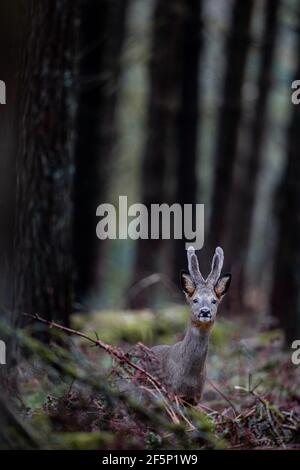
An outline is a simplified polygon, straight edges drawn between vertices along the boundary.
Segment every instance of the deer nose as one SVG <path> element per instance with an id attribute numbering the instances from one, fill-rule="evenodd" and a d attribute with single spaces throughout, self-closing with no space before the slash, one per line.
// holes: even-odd
<path id="1" fill-rule="evenodd" d="M 210 309 L 206 307 L 202 307 L 204 308 L 201 308 L 200 312 L 201 316 L 205 317 L 209 317 L 210 315 Z"/>

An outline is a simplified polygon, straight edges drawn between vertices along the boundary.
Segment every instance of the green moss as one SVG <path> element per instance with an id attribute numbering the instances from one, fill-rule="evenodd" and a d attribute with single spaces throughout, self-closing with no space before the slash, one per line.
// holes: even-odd
<path id="1" fill-rule="evenodd" d="M 110 343 L 115 344 L 121 341 L 125 341 L 129 343 L 135 343 L 139 341 L 147 342 L 151 342 L 153 338 L 153 315 L 149 310 L 144 310 L 137 313 L 134 313 L 130 311 L 118 311 L 111 310 L 107 311 L 98 311 L 92 312 L 86 315 L 73 315 L 72 320 L 73 327 L 81 330 L 92 335 L 95 331 L 103 341 Z"/>
<path id="2" fill-rule="evenodd" d="M 140 341 L 146 344 L 151 344 L 159 342 L 172 342 L 172 340 L 177 333 L 183 333 L 185 329 L 188 315 L 187 309 L 181 306 L 175 306 L 169 308 L 157 311 L 148 310 L 134 311 L 118 311 L 112 310 L 96 311 L 86 314 L 74 314 L 72 317 L 72 326 L 91 335 L 96 332 L 103 341 L 114 344 L 122 341 L 134 344 Z"/>
<path id="3" fill-rule="evenodd" d="M 113 443 L 114 439 L 114 435 L 110 432 L 102 432 L 98 431 L 96 432 L 79 432 L 57 433 L 53 436 L 53 447 L 57 449 L 80 450 L 90 450 L 101 449 L 109 446 Z"/>
<path id="4" fill-rule="evenodd" d="M 222 319 L 217 321 L 213 328 L 211 336 L 211 344 L 218 347 L 227 345 L 232 339 L 237 330 L 237 326 L 232 322 L 227 320 Z"/>

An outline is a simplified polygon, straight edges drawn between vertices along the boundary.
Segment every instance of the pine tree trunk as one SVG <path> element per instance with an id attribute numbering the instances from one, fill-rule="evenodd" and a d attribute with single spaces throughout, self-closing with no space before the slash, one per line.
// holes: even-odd
<path id="1" fill-rule="evenodd" d="M 234 0 L 230 32 L 227 41 L 225 54 L 226 60 L 226 68 L 222 102 L 218 121 L 217 138 L 215 158 L 215 170 L 213 188 L 211 218 L 209 234 L 208 240 L 213 251 L 217 245 L 223 244 L 228 210 L 230 190 L 232 185 L 234 165 L 237 157 L 237 148 L 239 128 L 241 119 L 242 109 L 242 86 L 244 82 L 246 63 L 250 42 L 250 34 L 251 18 L 254 4 L 253 0 L 244 0 L 246 1 Z"/>
<path id="2" fill-rule="evenodd" d="M 202 38 L 201 10 L 202 2 L 199 0 L 192 0 L 188 4 L 186 19 L 184 26 L 182 60 L 182 69 L 181 100 L 178 119 L 178 128 L 177 132 L 178 138 L 176 180 L 177 187 L 175 201 L 181 204 L 192 204 L 194 208 L 197 201 L 197 141 L 199 125 L 198 101 L 199 97 L 199 66 Z M 173 251 L 174 262 L 173 265 L 173 281 L 178 284 L 179 280 L 179 273 L 186 265 L 186 259 L 185 240 L 175 240 Z"/>
<path id="3" fill-rule="evenodd" d="M 81 55 L 80 66 L 80 96 L 78 118 L 78 136 L 76 148 L 75 204 L 74 225 L 74 242 L 76 273 L 76 293 L 79 300 L 88 295 L 91 290 L 99 289 L 101 285 L 101 262 L 104 242 L 97 239 L 95 231 L 96 223 L 96 209 L 99 204 L 106 202 L 107 190 L 107 183 L 111 169 L 111 164 L 116 138 L 116 109 L 119 86 L 121 54 L 125 33 L 126 16 L 128 1 L 124 0 L 91 0 L 83 3 L 81 13 L 82 22 L 80 44 Z"/>
<path id="4" fill-rule="evenodd" d="M 171 2 L 163 0 L 157 0 L 154 11 L 152 48 L 149 71 L 150 77 L 150 86 L 147 123 L 148 135 L 143 157 L 141 180 L 141 201 L 150 211 L 150 205 L 168 202 L 167 184 L 171 177 L 169 173 L 168 162 L 172 162 L 176 154 L 178 121 L 178 116 L 180 100 L 181 61 L 183 46 L 183 29 L 186 12 L 186 2 L 182 0 L 175 0 Z M 141 239 L 137 242 L 136 256 L 132 284 L 134 285 L 146 277 L 157 271 L 161 254 L 162 240 L 145 240 Z M 140 293 L 131 298 L 129 289 L 128 305 L 133 308 L 139 308 L 149 304 L 154 294 L 144 288 Z M 152 229 L 149 223 L 149 234 Z"/>
<path id="5" fill-rule="evenodd" d="M 21 312 L 37 312 L 49 319 L 56 319 L 67 325 L 72 308 L 72 202 L 74 163 L 73 153 L 74 131 L 74 118 L 76 106 L 76 72 L 75 61 L 77 52 L 78 9 L 77 1 L 59 0 L 47 0 L 43 2 L 32 0 L 30 4 L 30 32 L 26 44 L 25 59 L 20 87 L 20 99 L 22 103 L 20 117 L 19 150 L 17 160 L 17 202 L 15 236 L 14 299 L 15 310 L 18 315 L 17 323 L 20 322 Z"/>
<path id="6" fill-rule="evenodd" d="M 6 88 L 6 105 L 0 105 L 0 222 L 0 296 L 2 304 L 11 307 L 12 295 L 12 275 L 14 215 L 15 205 L 15 184 L 16 144 L 18 137 L 16 122 L 17 122 L 17 80 L 20 63 L 20 50 L 25 36 L 24 25 L 24 17 L 21 6 L 21 2 L 18 0 L 14 4 L 7 2 L 0 2 L 0 79 L 4 81 Z"/>
<path id="7" fill-rule="evenodd" d="M 289 129 L 287 135 L 287 161 L 281 184 L 279 188 L 277 202 L 278 230 L 278 235 L 275 258 L 273 284 L 271 296 L 271 314 L 279 320 L 280 324 L 284 330 L 287 344 L 289 347 L 294 339 L 299 339 L 300 335 L 300 246 L 299 242 L 300 238 L 300 161 L 299 157 L 300 149 L 300 105 L 291 105 L 293 109 L 292 117 Z M 299 62 L 295 78 L 298 79 L 300 75 L 300 62 Z M 298 32 L 298 47 L 300 47 L 300 36 Z"/>
<path id="8" fill-rule="evenodd" d="M 262 155 L 262 149 L 267 109 L 267 104 L 269 92 L 271 88 L 273 60 L 277 27 L 277 17 L 279 4 L 279 0 L 267 0 L 264 6 L 264 27 L 261 57 L 257 86 L 258 92 L 250 132 L 249 145 L 244 146 L 239 155 L 237 165 L 238 169 L 231 193 L 231 200 L 227 226 L 226 226 L 225 249 L 229 265 L 235 281 L 236 291 L 239 295 L 236 299 L 236 306 L 239 311 L 242 306 L 244 289 L 244 272 L 247 256 L 251 231 L 258 177 Z"/>

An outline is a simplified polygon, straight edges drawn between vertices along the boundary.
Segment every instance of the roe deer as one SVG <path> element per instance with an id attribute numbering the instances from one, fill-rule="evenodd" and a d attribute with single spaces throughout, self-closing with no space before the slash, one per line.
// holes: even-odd
<path id="1" fill-rule="evenodd" d="M 224 258 L 223 251 L 220 247 L 216 248 L 212 263 L 211 271 L 205 281 L 199 269 L 198 261 L 193 247 L 189 247 L 187 256 L 189 272 L 181 271 L 181 284 L 191 311 L 189 323 L 183 340 L 173 345 L 163 345 L 155 346 L 151 349 L 158 359 L 158 370 L 153 372 L 166 386 L 176 394 L 189 402 L 196 403 L 201 399 L 206 376 L 206 362 L 210 333 L 215 321 L 219 303 L 229 288 L 231 277 L 230 273 L 221 275 Z"/>

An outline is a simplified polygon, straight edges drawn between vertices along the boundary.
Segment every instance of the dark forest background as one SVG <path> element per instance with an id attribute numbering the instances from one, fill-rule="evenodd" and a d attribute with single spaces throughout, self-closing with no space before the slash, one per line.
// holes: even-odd
<path id="1" fill-rule="evenodd" d="M 37 312 L 66 322 L 75 309 L 114 307 L 150 307 L 159 302 L 173 302 L 180 270 L 186 266 L 184 241 L 146 240 L 99 241 L 95 234 L 97 206 L 105 201 L 118 205 L 118 195 L 127 195 L 129 203 L 204 203 L 206 220 L 202 267 L 205 273 L 215 247 L 220 244 L 225 251 L 226 267 L 234 276 L 228 307 L 232 314 L 247 315 L 250 308 L 256 314 L 265 311 L 280 322 L 290 338 L 300 333 L 298 220 L 299 216 L 297 107 L 291 104 L 291 82 L 298 77 L 299 18 L 297 1 L 169 1 L 65 1 L 2 2 L 1 11 L 1 77 L 7 84 L 7 105 L 1 107 L 1 281 L 4 299 L 13 303 L 15 310 Z M 156 272 L 159 286 L 150 282 L 132 295 L 132 286 Z M 174 286 L 174 294 L 164 283 Z"/>
<path id="2" fill-rule="evenodd" d="M 219 315 L 239 324 L 241 337 L 250 325 L 257 332 L 277 328 L 283 331 L 287 348 L 300 334 L 300 106 L 291 104 L 292 81 L 300 78 L 300 0 L 14 0 L 0 4 L 0 77 L 7 85 L 7 104 L 0 107 L 0 290 L 3 307 L 2 315 L 14 327 L 25 327 L 22 312 L 38 313 L 47 319 L 70 325 L 74 314 L 83 321 L 89 312 L 108 313 L 117 321 L 121 311 L 154 311 L 183 303 L 179 282 L 179 272 L 186 267 L 185 240 L 98 240 L 96 236 L 96 207 L 107 201 L 118 207 L 118 195 L 128 195 L 128 203 L 141 202 L 148 206 L 153 203 L 205 204 L 205 247 L 198 253 L 202 271 L 206 273 L 216 245 L 222 246 L 225 253 L 224 270 L 232 272 L 232 287 Z M 49 339 L 40 336 L 45 345 Z"/>

